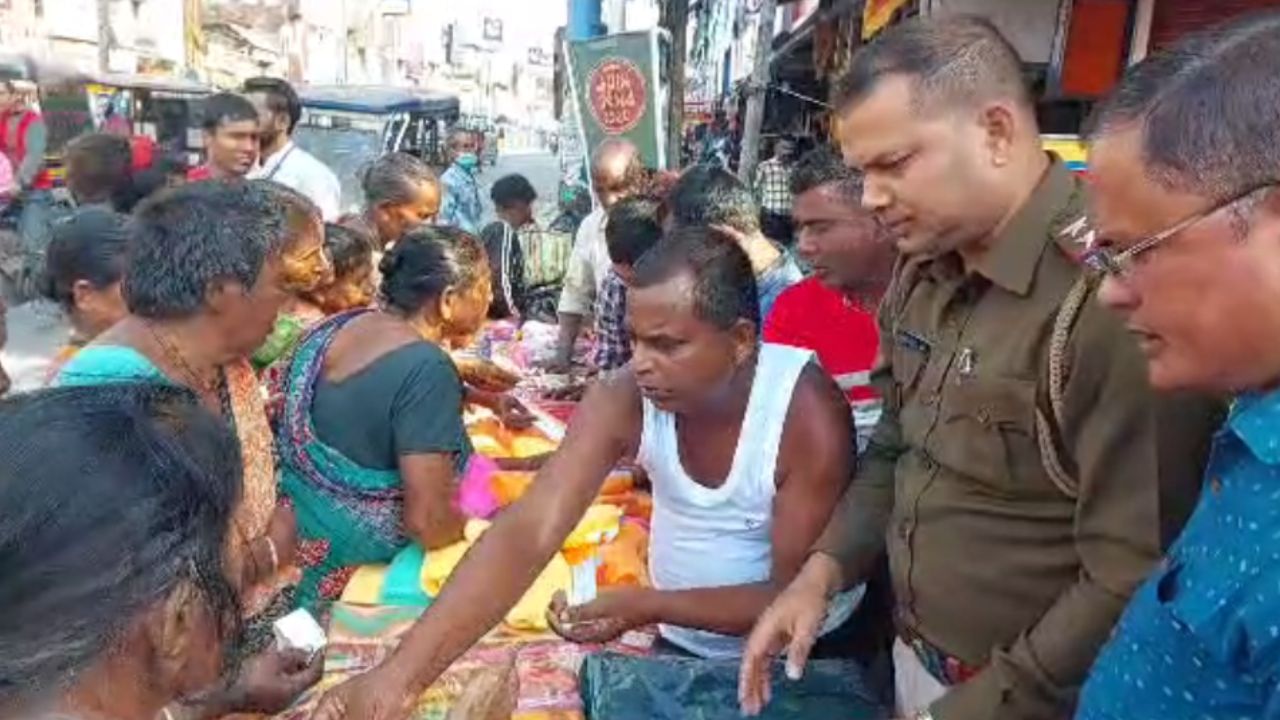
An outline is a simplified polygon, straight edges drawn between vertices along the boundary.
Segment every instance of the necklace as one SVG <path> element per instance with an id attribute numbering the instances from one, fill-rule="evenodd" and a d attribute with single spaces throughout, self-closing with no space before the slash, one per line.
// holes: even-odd
<path id="1" fill-rule="evenodd" d="M 203 394 L 220 397 L 224 381 L 223 373 L 219 371 L 214 379 L 207 380 L 194 370 L 181 351 L 161 332 L 151 323 L 147 322 L 146 326 L 153 338 L 168 360 L 185 378 L 186 383 L 193 389 Z"/>

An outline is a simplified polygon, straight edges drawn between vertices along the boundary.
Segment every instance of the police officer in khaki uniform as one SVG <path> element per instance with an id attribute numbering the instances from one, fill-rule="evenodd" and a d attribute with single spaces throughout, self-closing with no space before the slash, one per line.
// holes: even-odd
<path id="1" fill-rule="evenodd" d="M 1044 153 L 1018 55 L 993 26 L 981 19 L 912 20 L 888 31 L 858 54 L 837 95 L 845 160 L 865 171 L 864 204 L 878 213 L 904 254 L 880 313 L 881 359 L 876 378 L 887 405 L 848 494 L 800 575 L 760 620 L 744 658 L 741 693 L 744 710 L 754 712 L 768 699 L 767 658 L 788 645 L 789 673 L 799 673 L 830 595 L 865 578 L 887 547 L 896 610 L 895 679 L 899 716 L 945 720 L 1011 720 L 1067 717 L 1088 668 L 1131 594 L 1181 525 L 1196 494 L 1207 444 L 1221 407 L 1208 399 L 1155 397 L 1147 382 L 1143 360 L 1120 320 L 1096 304 L 1078 258 L 1090 238 L 1080 183 L 1056 158 Z"/>

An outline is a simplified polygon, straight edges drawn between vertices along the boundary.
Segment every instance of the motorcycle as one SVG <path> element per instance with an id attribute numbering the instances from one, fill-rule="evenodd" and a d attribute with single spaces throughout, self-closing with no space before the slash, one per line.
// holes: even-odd
<path id="1" fill-rule="evenodd" d="M 19 198 L 0 209 L 0 300 L 12 307 L 41 297 L 44 278 L 46 243 L 51 233 L 45 232 L 43 242 L 24 239 L 19 229 L 23 202 Z M 66 202 L 54 201 L 47 218 L 50 228 L 72 212 Z"/>

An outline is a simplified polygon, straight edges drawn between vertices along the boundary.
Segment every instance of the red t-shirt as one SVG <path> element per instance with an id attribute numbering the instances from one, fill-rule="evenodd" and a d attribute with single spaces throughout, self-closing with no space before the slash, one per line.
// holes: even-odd
<path id="1" fill-rule="evenodd" d="M 136 172 L 144 171 L 153 165 L 156 151 L 156 144 L 150 137 L 142 135 L 132 135 L 128 138 L 131 146 L 132 170 Z"/>
<path id="2" fill-rule="evenodd" d="M 187 173 L 187 178 L 188 182 L 198 182 L 207 180 L 211 180 L 213 176 L 211 168 L 207 165 L 200 165 L 189 169 Z"/>
<path id="3" fill-rule="evenodd" d="M 824 285 L 815 278 L 808 278 L 784 291 L 778 298 L 765 322 L 763 336 L 765 342 L 813 350 L 823 367 L 837 382 L 853 405 L 876 401 L 878 397 L 870 384 L 870 373 L 876 359 L 879 340 L 875 312 L 862 309 L 839 292 Z"/>

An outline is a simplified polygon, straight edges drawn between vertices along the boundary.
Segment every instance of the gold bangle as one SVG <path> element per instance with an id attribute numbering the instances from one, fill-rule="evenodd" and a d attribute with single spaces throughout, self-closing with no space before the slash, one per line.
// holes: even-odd
<path id="1" fill-rule="evenodd" d="M 270 559 L 271 561 L 271 568 L 270 572 L 274 575 L 279 569 L 279 558 L 277 548 L 272 538 L 268 536 L 264 536 L 264 540 L 266 541 Z"/>

